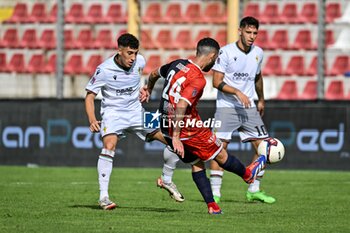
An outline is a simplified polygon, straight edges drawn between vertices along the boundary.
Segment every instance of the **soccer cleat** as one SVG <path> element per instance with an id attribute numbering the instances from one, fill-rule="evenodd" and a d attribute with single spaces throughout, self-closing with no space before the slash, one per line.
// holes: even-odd
<path id="1" fill-rule="evenodd" d="M 157 180 L 157 186 L 166 190 L 167 190 L 171 198 L 172 198 L 178 202 L 184 202 L 185 200 L 184 196 L 179 192 L 176 186 L 173 182 L 169 183 L 164 183 L 160 176 Z"/>
<path id="2" fill-rule="evenodd" d="M 249 184 L 253 182 L 256 178 L 257 174 L 265 168 L 266 162 L 266 156 L 262 155 L 261 155 L 252 163 L 245 168 L 249 170 L 250 170 L 251 174 L 248 178 L 244 179 L 245 182 Z"/>
<path id="3" fill-rule="evenodd" d="M 220 202 L 220 196 L 213 195 L 215 196 L 213 196 L 215 203 L 219 204 Z"/>
<path id="4" fill-rule="evenodd" d="M 110 201 L 108 197 L 104 197 L 103 199 L 99 201 L 99 205 L 102 209 L 107 210 L 111 210 L 117 207 L 117 206 L 114 202 Z"/>
<path id="5" fill-rule="evenodd" d="M 222 212 L 220 208 L 216 202 L 212 202 L 207 204 L 208 208 L 208 213 L 211 214 L 222 214 Z"/>
<path id="6" fill-rule="evenodd" d="M 248 201 L 253 201 L 255 200 L 260 201 L 264 203 L 272 204 L 273 203 L 277 200 L 276 199 L 272 197 L 265 194 L 266 193 L 262 191 L 254 192 L 254 193 L 247 191 L 246 196 Z"/>

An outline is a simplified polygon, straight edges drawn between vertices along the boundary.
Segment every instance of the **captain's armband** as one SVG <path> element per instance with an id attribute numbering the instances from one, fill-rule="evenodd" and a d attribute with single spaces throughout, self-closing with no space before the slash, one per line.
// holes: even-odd
<path id="1" fill-rule="evenodd" d="M 217 89 L 221 91 L 223 91 L 223 87 L 226 85 L 228 85 L 223 81 L 218 85 Z"/>

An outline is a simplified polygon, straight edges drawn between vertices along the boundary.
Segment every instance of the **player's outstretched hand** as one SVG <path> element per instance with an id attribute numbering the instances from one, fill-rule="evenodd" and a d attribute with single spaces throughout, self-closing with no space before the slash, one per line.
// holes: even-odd
<path id="1" fill-rule="evenodd" d="M 173 138 L 172 140 L 173 148 L 174 152 L 180 156 L 182 157 L 180 158 L 184 158 L 184 148 L 182 143 L 180 139 L 178 138 Z"/>
<path id="2" fill-rule="evenodd" d="M 94 120 L 96 121 L 92 121 L 90 124 L 90 127 L 89 128 L 92 133 L 98 132 L 100 131 L 100 127 L 101 121 Z"/>
<path id="3" fill-rule="evenodd" d="M 140 88 L 140 90 L 139 99 L 141 103 L 146 102 L 148 103 L 150 95 L 149 91 L 148 90 L 147 86 L 144 86 Z"/>
<path id="4" fill-rule="evenodd" d="M 239 90 L 236 94 L 236 95 L 239 99 L 245 108 L 249 108 L 251 105 L 249 98 L 244 94 L 240 91 Z"/>

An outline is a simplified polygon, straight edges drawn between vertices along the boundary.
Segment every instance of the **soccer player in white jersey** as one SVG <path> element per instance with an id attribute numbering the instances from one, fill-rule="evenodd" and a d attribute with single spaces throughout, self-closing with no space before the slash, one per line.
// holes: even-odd
<path id="1" fill-rule="evenodd" d="M 109 199 L 108 187 L 113 166 L 113 160 L 117 143 L 127 132 L 135 133 L 141 138 L 147 141 L 158 140 L 166 144 L 166 142 L 159 130 L 149 129 L 143 128 L 143 109 L 141 103 L 143 100 L 139 99 L 143 90 L 140 86 L 140 79 L 142 71 L 145 65 L 145 60 L 142 56 L 138 54 L 139 48 L 139 42 L 137 38 L 129 33 L 121 35 L 118 39 L 118 49 L 117 54 L 108 59 L 98 66 L 93 76 L 90 80 L 86 87 L 87 94 L 85 100 L 85 105 L 86 111 L 90 125 L 91 132 L 100 132 L 102 137 L 103 144 L 103 148 L 99 156 L 97 167 L 100 192 L 99 204 L 104 210 L 114 209 L 117 205 Z M 178 191 L 174 183 L 172 182 L 163 187 L 178 201 L 184 201 L 183 196 Z M 95 113 L 95 108 L 94 101 L 96 96 L 100 91 L 102 95 L 101 112 L 102 121 L 97 120 Z M 175 169 L 176 163 L 178 159 L 177 155 L 168 151 L 165 160 L 166 165 Z"/>
<path id="2" fill-rule="evenodd" d="M 251 142 L 256 152 L 253 157 L 253 161 L 258 157 L 257 151 L 258 146 L 262 140 L 269 137 L 261 117 L 263 116 L 265 103 L 263 89 L 263 80 L 261 72 L 261 65 L 263 58 L 263 50 L 259 47 L 253 44 L 258 34 L 259 21 L 252 17 L 245 17 L 240 22 L 240 26 L 238 30 L 239 38 L 237 42 L 231 43 L 221 48 L 219 55 L 213 68 L 213 86 L 218 89 L 216 108 L 215 119 L 222 122 L 221 127 L 214 129 L 216 136 L 222 140 L 226 149 L 234 131 L 238 130 L 242 142 Z M 246 196 L 249 201 L 257 200 L 266 203 L 274 203 L 275 199 L 260 190 L 260 181 L 265 171 L 263 170 L 257 175 L 257 179 L 249 186 Z M 220 202 L 223 171 L 215 161 L 211 161 L 210 166 L 211 170 L 210 175 L 210 179 L 215 201 Z M 258 98 L 257 107 L 253 100 L 256 92 Z"/>

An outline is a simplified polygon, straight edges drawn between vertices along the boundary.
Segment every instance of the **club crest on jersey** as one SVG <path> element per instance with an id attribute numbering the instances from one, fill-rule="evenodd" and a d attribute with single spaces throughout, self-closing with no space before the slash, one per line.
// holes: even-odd
<path id="1" fill-rule="evenodd" d="M 138 74 L 141 75 L 142 74 L 142 70 L 143 70 L 140 66 L 138 69 Z"/>
<path id="2" fill-rule="evenodd" d="M 113 75 L 113 79 L 116 80 L 117 79 L 117 75 Z"/>
<path id="3" fill-rule="evenodd" d="M 258 62 L 259 61 L 259 57 L 257 55 L 256 57 L 256 61 Z"/>
<path id="4" fill-rule="evenodd" d="M 154 128 L 152 129 L 160 128 L 160 120 L 161 112 L 160 114 L 158 109 L 156 112 L 144 112 L 144 128 Z"/>
<path id="5" fill-rule="evenodd" d="M 234 61 L 238 60 L 237 59 L 237 57 L 234 57 Z"/>

